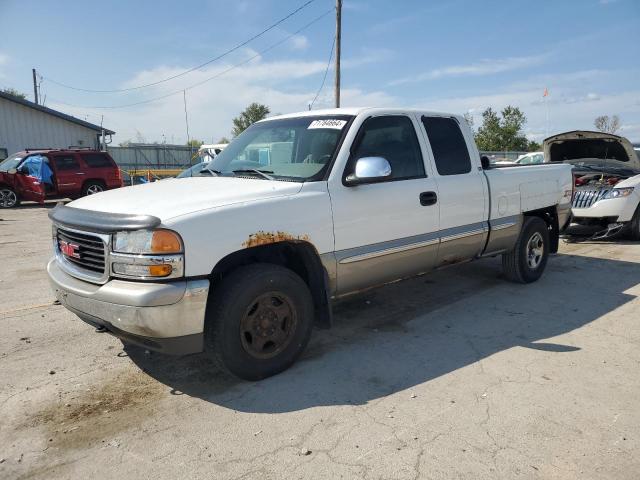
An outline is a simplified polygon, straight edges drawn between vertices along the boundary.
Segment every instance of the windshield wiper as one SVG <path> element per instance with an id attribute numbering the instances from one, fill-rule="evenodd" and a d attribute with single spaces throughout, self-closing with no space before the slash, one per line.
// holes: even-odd
<path id="1" fill-rule="evenodd" d="M 221 172 L 217 170 L 211 169 L 207 167 L 205 167 L 199 172 L 201 173 L 207 171 L 205 172 L 210 172 L 212 176 L 220 176 L 221 174 Z"/>
<path id="2" fill-rule="evenodd" d="M 275 172 L 267 170 L 249 169 L 238 169 L 233 171 L 234 174 L 239 173 L 252 173 L 257 175 L 265 179 L 270 180 L 274 180 L 273 176 L 267 174 L 272 174 Z"/>

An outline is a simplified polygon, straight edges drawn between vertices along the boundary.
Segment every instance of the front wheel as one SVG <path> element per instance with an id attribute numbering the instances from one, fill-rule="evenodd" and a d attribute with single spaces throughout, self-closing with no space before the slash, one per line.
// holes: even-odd
<path id="1" fill-rule="evenodd" d="M 538 217 L 525 217 L 523 225 L 515 246 L 513 250 L 502 255 L 503 270 L 506 277 L 511 281 L 521 283 L 530 283 L 539 279 L 544 271 L 548 259 L 550 243 L 549 238 L 549 230 L 545 221 Z"/>
<path id="2" fill-rule="evenodd" d="M 12 188 L 8 187 L 0 187 L 0 208 L 11 208 L 19 206 L 20 200 L 16 192 Z"/>
<path id="3" fill-rule="evenodd" d="M 225 278 L 219 288 L 212 292 L 205 328 L 207 347 L 228 371 L 244 380 L 259 380 L 279 373 L 291 366 L 302 352 L 310 339 L 313 322 L 313 301 L 307 285 L 296 273 L 286 268 L 271 264 L 254 264 L 237 268 Z"/>

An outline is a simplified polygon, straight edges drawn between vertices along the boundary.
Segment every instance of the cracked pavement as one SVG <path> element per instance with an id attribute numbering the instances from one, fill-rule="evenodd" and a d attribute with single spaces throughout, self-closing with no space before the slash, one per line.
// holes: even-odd
<path id="1" fill-rule="evenodd" d="M 499 259 L 486 259 L 394 284 L 340 301 L 335 307 L 335 327 L 328 331 L 316 330 L 305 355 L 290 371 L 260 382 L 244 382 L 224 375 L 205 356 L 167 357 L 128 347 L 107 334 L 99 334 L 53 301 L 44 269 L 50 253 L 50 227 L 44 207 L 28 207 L 0 212 L 0 478 L 80 478 L 351 479 L 486 478 L 637 479 L 640 467 L 640 245 L 625 242 L 562 244 L 560 254 L 551 257 L 544 278 L 532 285 L 515 285 L 501 279 Z"/>

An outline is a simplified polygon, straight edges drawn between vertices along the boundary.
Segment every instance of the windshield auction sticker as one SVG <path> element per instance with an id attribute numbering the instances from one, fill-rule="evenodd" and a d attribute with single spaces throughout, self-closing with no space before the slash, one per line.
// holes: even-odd
<path id="1" fill-rule="evenodd" d="M 346 120 L 332 119 L 324 119 L 320 120 L 315 120 L 309 125 L 308 129 L 336 129 L 340 130 L 344 127 L 347 122 Z"/>

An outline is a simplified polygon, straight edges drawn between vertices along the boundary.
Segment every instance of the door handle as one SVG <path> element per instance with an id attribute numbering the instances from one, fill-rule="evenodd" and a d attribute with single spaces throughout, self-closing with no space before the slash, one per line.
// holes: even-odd
<path id="1" fill-rule="evenodd" d="M 76 175 L 86 175 L 86 173 L 81 172 L 77 172 Z"/>
<path id="2" fill-rule="evenodd" d="M 433 205 L 438 202 L 437 201 L 437 195 L 436 193 L 432 191 L 427 191 L 429 192 L 423 192 L 419 194 L 420 204 L 423 206 L 428 206 Z"/>

